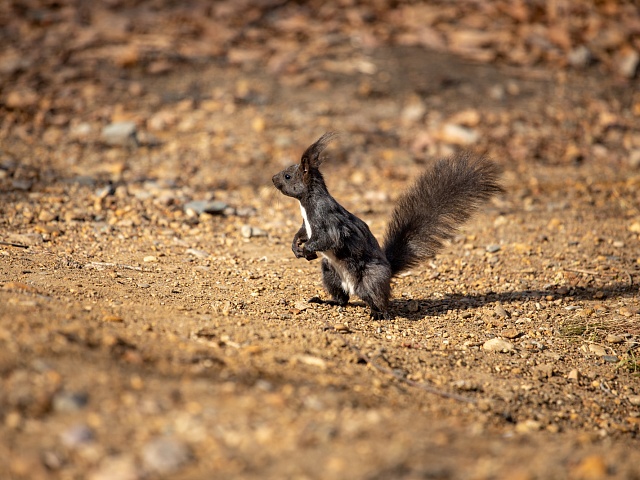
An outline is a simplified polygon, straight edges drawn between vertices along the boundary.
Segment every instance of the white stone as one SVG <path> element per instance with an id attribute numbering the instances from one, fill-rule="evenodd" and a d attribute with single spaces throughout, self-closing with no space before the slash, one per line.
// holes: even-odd
<path id="1" fill-rule="evenodd" d="M 487 351 L 506 353 L 514 351 L 515 347 L 512 343 L 500 338 L 494 338 L 487 341 L 483 344 L 483 349 Z"/>

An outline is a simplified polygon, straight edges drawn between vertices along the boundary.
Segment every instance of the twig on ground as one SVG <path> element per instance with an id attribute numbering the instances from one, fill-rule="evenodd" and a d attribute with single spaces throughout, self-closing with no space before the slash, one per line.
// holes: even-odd
<path id="1" fill-rule="evenodd" d="M 123 264 L 119 264 L 108 262 L 88 262 L 85 267 L 94 268 L 98 268 L 113 267 L 133 270 L 138 271 L 143 271 L 142 267 Z"/>
<path id="2" fill-rule="evenodd" d="M 29 247 L 30 246 L 18 243 L 5 241 L 0 240 L 0 245 L 12 246 L 13 247 L 28 249 Z"/>
<path id="3" fill-rule="evenodd" d="M 579 269 L 567 268 L 563 268 L 563 270 L 569 272 L 574 273 L 578 273 L 596 276 L 615 276 L 618 274 L 616 273 L 611 273 L 601 272 L 590 270 Z"/>

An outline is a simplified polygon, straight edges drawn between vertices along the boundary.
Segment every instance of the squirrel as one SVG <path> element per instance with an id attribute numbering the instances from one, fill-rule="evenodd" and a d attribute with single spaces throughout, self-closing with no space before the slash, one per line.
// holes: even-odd
<path id="1" fill-rule="evenodd" d="M 342 207 L 330 194 L 319 168 L 322 162 L 320 155 L 337 133 L 328 131 L 304 151 L 299 164 L 292 165 L 273 176 L 273 184 L 283 194 L 299 201 L 303 224 L 293 238 L 292 250 L 296 257 L 310 261 L 322 256 L 321 269 L 324 288 L 331 297 L 330 304 L 345 306 L 351 295 L 357 295 L 369 306 L 372 319 L 391 319 L 388 312 L 392 278 L 402 272 L 433 256 L 443 247 L 443 243 L 453 237 L 460 225 L 471 217 L 481 204 L 503 190 L 499 183 L 500 171 L 495 163 L 483 156 L 475 156 L 468 152 L 460 153 L 434 163 L 431 168 L 422 173 L 412 187 L 400 196 L 390 219 L 382 247 L 371 232 L 366 223 Z"/>

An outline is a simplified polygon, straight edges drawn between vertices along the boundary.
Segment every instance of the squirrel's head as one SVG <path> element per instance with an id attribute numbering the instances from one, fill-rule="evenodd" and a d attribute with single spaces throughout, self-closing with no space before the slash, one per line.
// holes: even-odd
<path id="1" fill-rule="evenodd" d="M 319 167 L 322 162 L 320 155 L 329 143 L 337 134 L 336 132 L 327 132 L 314 143 L 306 149 L 302 156 L 299 164 L 289 166 L 285 169 L 272 177 L 275 187 L 285 195 L 298 199 L 302 198 L 314 180 L 321 180 L 322 177 L 319 171 Z"/>

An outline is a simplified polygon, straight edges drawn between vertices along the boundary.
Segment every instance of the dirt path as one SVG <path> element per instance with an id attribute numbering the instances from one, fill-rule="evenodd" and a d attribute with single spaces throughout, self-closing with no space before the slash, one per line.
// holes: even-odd
<path id="1" fill-rule="evenodd" d="M 640 282 L 640 186 L 637 82 L 599 72 L 470 62 L 451 55 L 390 43 L 369 48 L 332 41 L 328 41 L 263 63 L 251 48 L 232 51 L 226 61 L 176 58 L 124 62 L 127 53 L 118 49 L 119 69 L 96 63 L 92 47 L 76 50 L 67 70 L 44 68 L 42 75 L 69 77 L 42 86 L 42 98 L 29 105 L 29 91 L 3 86 L 4 114 L 0 150 L 0 468 L 10 478 L 89 478 L 93 479 L 186 478 L 640 478 L 640 338 L 638 286 Z M 295 259 L 288 246 L 301 221 L 294 201 L 280 196 L 270 185 L 271 175 L 297 159 L 307 144 L 329 129 L 343 133 L 328 151 L 324 172 L 333 195 L 381 236 L 395 197 L 434 158 L 464 147 L 488 154 L 503 166 L 506 192 L 469 223 L 441 256 L 394 281 L 393 321 L 372 321 L 357 298 L 344 310 L 305 301 L 323 295 L 318 263 Z M 105 133 L 104 126 L 125 121 L 124 132 Z M 497 351 L 488 351 L 493 339 L 503 340 Z M 308 68 L 296 67 L 305 55 Z"/>

